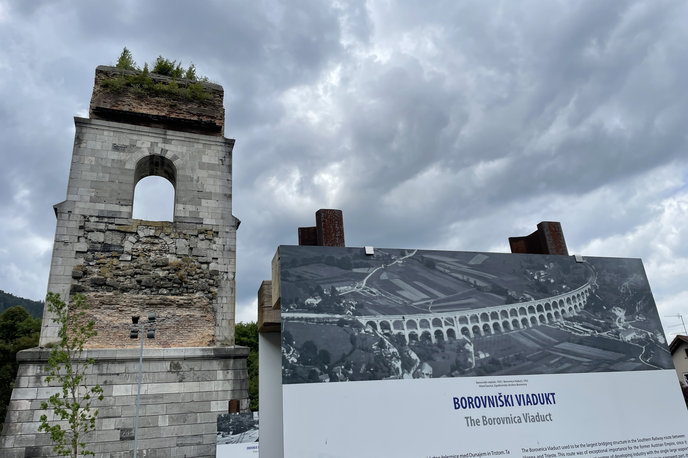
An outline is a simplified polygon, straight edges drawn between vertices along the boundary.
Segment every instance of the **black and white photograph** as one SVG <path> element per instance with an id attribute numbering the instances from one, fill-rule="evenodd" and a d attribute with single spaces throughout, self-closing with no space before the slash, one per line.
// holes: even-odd
<path id="1" fill-rule="evenodd" d="M 282 367 L 284 384 L 396 379 L 631 371 L 669 369 L 673 366 L 652 293 L 641 260 L 631 259 L 489 253 L 374 248 L 369 255 L 364 248 L 281 246 L 280 251 L 282 328 Z"/>
<path id="2" fill-rule="evenodd" d="M 217 426 L 217 445 L 225 445 L 258 442 L 259 438 L 259 418 L 257 412 L 245 412 L 247 413 L 224 414 L 218 415 Z"/>

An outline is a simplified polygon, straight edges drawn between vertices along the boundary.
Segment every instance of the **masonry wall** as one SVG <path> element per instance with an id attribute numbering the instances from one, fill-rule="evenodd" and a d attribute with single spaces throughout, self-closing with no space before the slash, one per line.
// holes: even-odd
<path id="1" fill-rule="evenodd" d="M 231 156 L 234 140 L 91 119 L 75 118 L 76 134 L 66 200 L 54 207 L 58 219 L 48 289 L 67 298 L 69 294 L 77 292 L 122 295 L 133 306 L 146 309 L 148 300 L 159 304 L 161 296 L 186 297 L 203 296 L 209 303 L 215 317 L 208 323 L 214 338 L 196 345 L 231 345 L 234 341 L 235 274 L 236 229 L 240 223 L 231 213 Z M 134 189 L 138 180 L 151 175 L 165 176 L 175 186 L 175 217 L 172 223 L 147 222 L 132 219 Z M 57 331 L 46 309 L 40 344 L 57 341 Z M 109 319 L 130 322 L 129 309 L 110 311 L 118 315 Z"/>
<path id="2" fill-rule="evenodd" d="M 222 86 L 211 83 L 200 83 L 210 98 L 202 102 L 180 98 L 158 97 L 128 88 L 117 91 L 109 90 L 102 85 L 104 80 L 118 77 L 135 75 L 140 72 L 129 71 L 107 66 L 97 66 L 95 74 L 95 82 L 89 110 L 89 118 L 136 124 L 151 127 L 169 128 L 180 131 L 217 136 L 224 136 L 224 114 L 223 100 L 224 92 Z M 148 77 L 155 83 L 168 84 L 173 82 L 172 78 L 160 75 L 149 73 Z M 184 87 L 193 82 L 182 78 L 173 81 L 180 87 Z"/>
<path id="3" fill-rule="evenodd" d="M 148 313 L 156 313 L 160 330 L 149 346 L 168 347 L 193 347 L 214 346 L 216 318 L 212 303 L 217 299 L 220 282 L 220 272 L 217 264 L 228 248 L 219 236 L 220 226 L 197 223 L 151 222 L 117 219 L 118 225 L 109 221 L 113 218 L 85 217 L 79 227 L 81 234 L 76 249 L 77 259 L 83 254 L 83 264 L 73 266 L 70 293 L 86 293 L 90 307 L 86 317 L 95 321 L 98 335 L 87 343 L 88 348 L 120 348 L 137 346 L 137 342 L 129 339 L 130 316 L 146 317 Z"/>
<path id="4" fill-rule="evenodd" d="M 241 411 L 248 411 L 249 403 L 246 359 L 249 349 L 244 347 L 218 347 L 210 348 L 144 349 L 144 355 L 139 430 L 139 455 L 149 458 L 196 457 L 215 457 L 217 414 L 228 413 L 228 399 L 239 399 Z M 96 363 L 89 372 L 89 383 L 99 383 L 104 390 L 104 400 L 93 404 L 99 411 L 96 431 L 86 437 L 88 448 L 96 453 L 96 458 L 128 458 L 133 456 L 134 430 L 139 360 L 139 349 L 123 350 L 87 350 L 83 356 L 95 358 Z M 4 458 L 43 457 L 56 456 L 52 451 L 49 435 L 38 432 L 40 415 L 48 413 L 40 409 L 40 403 L 59 390 L 54 384 L 47 387 L 43 381 L 49 349 L 33 349 L 20 352 L 18 356 L 20 367 L 0 441 L 0 455 Z"/>

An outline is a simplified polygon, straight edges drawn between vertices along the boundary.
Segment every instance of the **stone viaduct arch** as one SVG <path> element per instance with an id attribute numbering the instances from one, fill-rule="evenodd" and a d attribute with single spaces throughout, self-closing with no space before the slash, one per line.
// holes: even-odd
<path id="1" fill-rule="evenodd" d="M 561 321 L 565 317 L 574 315 L 585 308 L 587 299 L 592 292 L 592 279 L 584 285 L 572 291 L 552 297 L 523 303 L 516 303 L 457 312 L 449 312 L 442 314 L 422 314 L 405 316 L 399 315 L 375 316 L 360 316 L 356 317 L 362 324 L 384 333 L 403 336 L 407 341 L 426 339 L 435 343 L 439 339 L 454 339 L 462 335 L 470 338 L 507 332 Z"/>

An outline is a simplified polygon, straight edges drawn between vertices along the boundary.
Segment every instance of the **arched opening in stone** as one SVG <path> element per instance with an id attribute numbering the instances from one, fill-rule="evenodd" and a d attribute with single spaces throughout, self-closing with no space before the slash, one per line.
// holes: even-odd
<path id="1" fill-rule="evenodd" d="M 395 335 L 396 341 L 399 343 L 403 342 L 402 345 L 403 346 L 408 344 L 405 334 L 400 332 Z"/>
<path id="2" fill-rule="evenodd" d="M 174 221 L 175 211 L 175 190 L 177 178 L 176 168 L 170 159 L 157 155 L 151 155 L 143 158 L 136 165 L 134 180 L 134 198 L 132 212 L 132 218 L 150 221 Z"/>
<path id="3" fill-rule="evenodd" d="M 387 321 L 381 321 L 380 324 L 380 330 L 382 333 L 389 334 L 391 335 L 391 331 L 392 331 L 390 323 Z"/>

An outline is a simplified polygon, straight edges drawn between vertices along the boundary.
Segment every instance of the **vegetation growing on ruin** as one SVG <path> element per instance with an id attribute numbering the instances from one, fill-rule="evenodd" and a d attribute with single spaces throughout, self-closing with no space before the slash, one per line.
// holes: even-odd
<path id="1" fill-rule="evenodd" d="M 159 56 L 152 65 L 151 71 L 147 62 L 142 69 L 138 67 L 130 51 L 125 47 L 117 61 L 116 69 L 135 71 L 138 73 L 126 75 L 122 74 L 112 78 L 106 79 L 100 84 L 110 92 L 117 93 L 127 91 L 132 94 L 143 97 L 148 96 L 164 98 L 183 99 L 204 102 L 212 97 L 211 93 L 201 83 L 209 82 L 208 78 L 197 74 L 196 67 L 192 62 L 185 70 L 181 61 L 171 60 Z M 173 80 L 168 83 L 154 81 L 150 74 L 155 74 L 169 77 Z"/>

